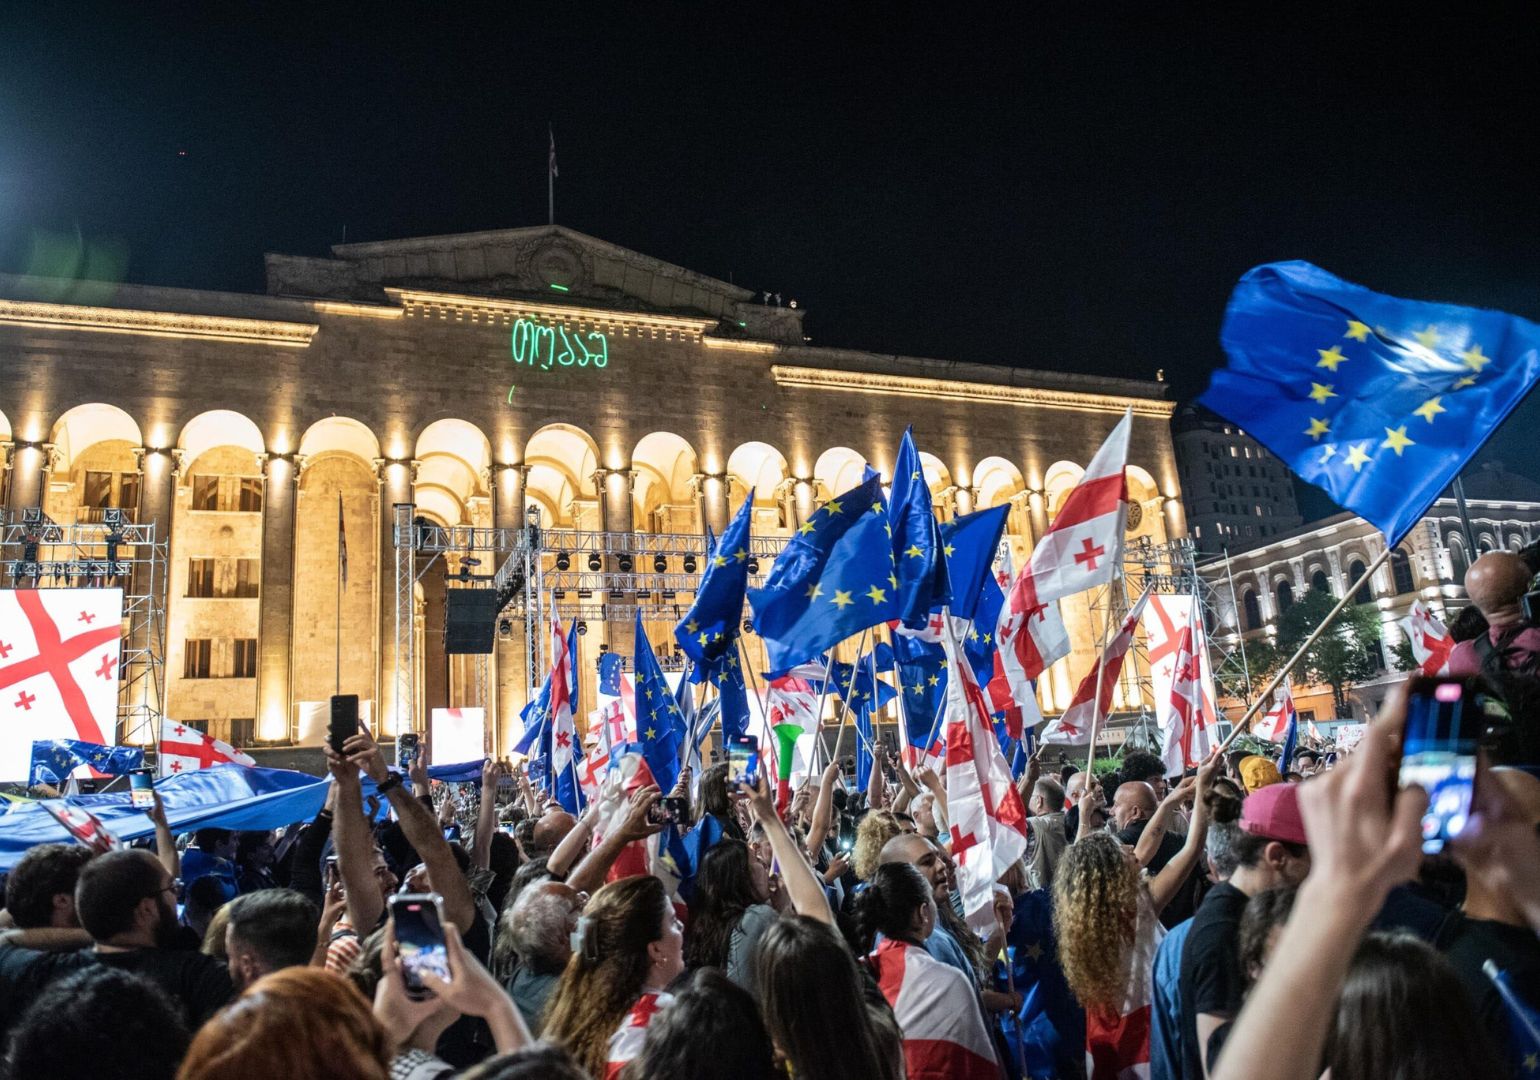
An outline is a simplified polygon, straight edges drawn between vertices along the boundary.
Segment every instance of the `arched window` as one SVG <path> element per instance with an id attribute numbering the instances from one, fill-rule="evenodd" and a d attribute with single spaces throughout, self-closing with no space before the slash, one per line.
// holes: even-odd
<path id="1" fill-rule="evenodd" d="M 1366 579 L 1354 593 L 1354 601 L 1358 604 L 1366 604 L 1372 602 L 1373 596 L 1370 582 Z M 1355 559 L 1349 564 L 1348 573 L 1349 581 L 1358 581 L 1363 575 L 1366 569 L 1366 564 L 1361 560 Z"/>
<path id="2" fill-rule="evenodd" d="M 1448 544 L 1452 577 L 1455 584 L 1459 585 L 1463 583 L 1469 564 L 1468 556 L 1461 541 L 1454 537 L 1450 537 Z"/>
<path id="3" fill-rule="evenodd" d="M 1320 569 L 1316 569 L 1312 575 L 1311 580 L 1311 588 L 1316 591 L 1330 595 L 1331 591 L 1328 577 L 1324 570 Z"/>
<path id="4" fill-rule="evenodd" d="M 1395 593 L 1399 595 L 1415 591 L 1415 584 L 1409 558 L 1405 552 L 1399 548 L 1392 553 L 1390 560 L 1392 571 Z"/>
<path id="5" fill-rule="evenodd" d="M 1248 589 L 1243 595 L 1243 604 L 1245 620 L 1245 629 L 1250 630 L 1257 630 L 1262 628 L 1263 622 L 1258 597 L 1255 591 Z"/>
<path id="6" fill-rule="evenodd" d="M 1286 580 L 1280 580 L 1275 587 L 1278 614 L 1282 615 L 1294 602 L 1293 586 Z"/>

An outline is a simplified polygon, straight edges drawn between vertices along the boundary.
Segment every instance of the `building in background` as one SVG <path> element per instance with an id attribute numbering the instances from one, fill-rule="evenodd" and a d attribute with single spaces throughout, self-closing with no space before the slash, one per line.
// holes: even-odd
<path id="1" fill-rule="evenodd" d="M 1242 635 L 1249 640 L 1274 637 L 1277 617 L 1309 589 L 1319 589 L 1339 598 L 1384 548 L 1385 537 L 1361 518 L 1344 512 L 1286 533 L 1264 543 L 1232 547 L 1229 558 L 1212 558 L 1200 568 L 1213 590 L 1218 624 L 1213 631 L 1216 644 L 1233 649 Z M 1446 492 L 1353 598 L 1357 604 L 1373 604 L 1379 612 L 1382 638 L 1372 654 L 1383 676 L 1351 692 L 1355 719 L 1372 717 L 1389 686 L 1401 678 L 1394 662 L 1394 647 L 1404 636 L 1398 624 L 1419 597 L 1446 625 L 1467 604 L 1463 580 L 1473 557 L 1464 535 L 1455 499 Z M 1463 480 L 1476 556 L 1494 550 L 1517 551 L 1540 537 L 1540 483 L 1505 471 L 1499 463 L 1468 471 Z M 1303 719 L 1333 720 L 1330 688 L 1294 686 L 1294 699 Z"/>
<path id="2" fill-rule="evenodd" d="M 1216 554 L 1227 548 L 1250 547 L 1298 528 L 1302 522 L 1290 472 L 1284 464 L 1237 426 L 1200 407 L 1190 404 L 1179 409 L 1173 421 L 1173 437 L 1190 536 L 1200 554 Z"/>

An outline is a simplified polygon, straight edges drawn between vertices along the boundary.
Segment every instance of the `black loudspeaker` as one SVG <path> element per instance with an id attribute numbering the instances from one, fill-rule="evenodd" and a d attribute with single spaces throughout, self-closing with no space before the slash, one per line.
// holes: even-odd
<path id="1" fill-rule="evenodd" d="M 452 588 L 447 591 L 445 650 L 447 654 L 488 654 L 493 652 L 496 628 L 497 598 L 495 590 L 487 588 Z"/>

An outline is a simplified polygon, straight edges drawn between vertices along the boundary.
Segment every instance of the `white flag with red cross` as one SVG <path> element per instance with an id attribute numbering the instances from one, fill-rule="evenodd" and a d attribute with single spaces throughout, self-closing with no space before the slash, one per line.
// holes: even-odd
<path id="1" fill-rule="evenodd" d="M 1113 579 L 1121 563 L 1127 504 L 1125 471 L 1132 419 L 1130 409 L 1113 429 L 1092 460 L 1079 484 L 1073 489 L 1012 586 L 1002 608 L 996 636 L 1004 650 L 1017 638 L 1027 617 L 1038 608 Z"/>
<path id="2" fill-rule="evenodd" d="M 1194 696 L 1193 731 L 1203 732 L 1205 741 L 1217 730 L 1214 685 L 1205 629 L 1197 597 L 1189 593 L 1152 593 L 1143 614 L 1142 627 L 1145 637 L 1153 700 L 1156 704 L 1156 720 L 1163 731 L 1170 726 L 1177 698 L 1174 684 L 1181 654 L 1184 649 L 1184 632 L 1190 631 L 1191 639 L 1185 646 L 1195 665 L 1191 691 Z"/>
<path id="3" fill-rule="evenodd" d="M 1397 623 L 1406 634 L 1414 656 L 1423 674 L 1431 676 L 1438 675 L 1446 665 L 1455 643 L 1445 626 L 1419 598 L 1413 601 L 1408 616 Z"/>
<path id="4" fill-rule="evenodd" d="M 1046 743 L 1086 745 L 1091 741 L 1093 727 L 1098 727 L 1107 719 L 1114 692 L 1126 655 L 1130 648 L 1149 594 L 1145 591 L 1138 599 L 1123 622 L 1117 634 L 1107 646 L 1099 660 L 1083 677 L 1069 706 L 1062 715 L 1047 725 L 1039 741 Z"/>
<path id="5" fill-rule="evenodd" d="M 1199 657 L 1194 653 L 1194 627 L 1189 624 L 1179 634 L 1170 682 L 1169 701 L 1161 719 L 1163 734 L 1162 758 L 1168 776 L 1181 776 L 1188 768 L 1195 768 L 1209 755 L 1213 726 L 1203 723 L 1202 716 L 1204 688 L 1201 677 Z"/>
<path id="6" fill-rule="evenodd" d="M 1253 722 L 1251 732 L 1259 738 L 1276 743 L 1282 743 L 1286 737 L 1290 725 L 1294 722 L 1296 711 L 1292 696 L 1291 686 L 1286 681 L 1281 693 L 1281 698 L 1275 698 L 1275 706 Z"/>
<path id="7" fill-rule="evenodd" d="M 81 807 L 72 805 L 63 799 L 41 799 L 39 805 L 67 831 L 73 839 L 99 854 L 121 848 L 125 846 L 97 817 Z"/>
<path id="8" fill-rule="evenodd" d="M 169 719 L 163 719 L 158 749 L 159 771 L 161 776 L 172 776 L 221 764 L 256 765 L 255 760 L 224 741 L 212 738 L 189 725 Z"/>
<path id="9" fill-rule="evenodd" d="M 103 745 L 115 744 L 118 694 L 123 595 L 119 588 L 0 590 L 0 780 L 24 781 L 29 776 L 32 744 L 36 740 L 73 739 Z"/>
<path id="10" fill-rule="evenodd" d="M 1026 852 L 1026 813 L 993 729 L 990 706 L 966 657 L 963 642 L 972 625 L 968 620 L 949 618 L 943 636 L 949 674 L 946 695 L 946 773 L 947 811 L 951 821 L 950 842 L 966 919 L 977 929 L 986 930 L 992 921 L 993 887 L 998 878 Z"/>

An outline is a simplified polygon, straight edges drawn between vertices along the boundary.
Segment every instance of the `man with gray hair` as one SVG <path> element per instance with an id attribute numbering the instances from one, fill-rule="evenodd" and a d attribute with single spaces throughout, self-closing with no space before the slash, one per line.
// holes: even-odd
<path id="1" fill-rule="evenodd" d="M 539 1036 L 543 1010 L 571 956 L 570 940 L 588 897 L 561 882 L 547 879 L 534 882 L 525 887 L 504 914 L 500 931 L 501 945 L 505 945 L 517 956 L 517 962 L 505 988 L 534 1035 Z"/>
<path id="2" fill-rule="evenodd" d="M 1064 803 L 1065 795 L 1063 786 L 1054 778 L 1045 776 L 1038 779 L 1033 786 L 1027 805 L 1028 845 L 1025 860 L 1029 883 L 1033 889 L 1051 889 L 1054 873 L 1068 845 L 1065 823 Z"/>

